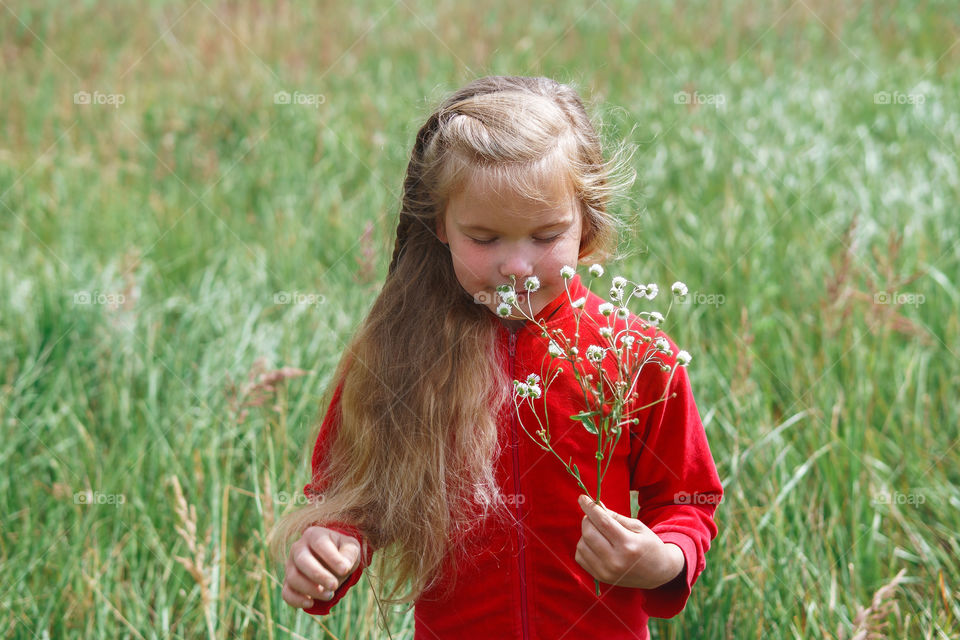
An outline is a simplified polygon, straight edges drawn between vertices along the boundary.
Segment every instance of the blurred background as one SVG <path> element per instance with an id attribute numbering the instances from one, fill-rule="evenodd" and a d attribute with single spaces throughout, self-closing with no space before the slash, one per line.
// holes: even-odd
<path id="1" fill-rule="evenodd" d="M 636 184 L 612 209 L 631 224 L 612 272 L 661 287 L 682 279 L 691 292 L 674 305 L 664 329 L 693 355 L 690 377 L 726 494 L 716 514 L 720 530 L 685 611 L 670 621 L 651 620 L 653 638 L 781 638 L 960 638 L 960 423 L 958 191 L 960 16 L 951 2 L 551 2 L 140 2 L 0 0 L 0 459 L 7 470 L 0 478 L 0 634 L 14 638 L 385 637 L 366 575 L 329 618 L 313 618 L 280 599 L 283 571 L 267 557 L 263 537 L 280 512 L 301 503 L 321 395 L 345 344 L 383 282 L 392 249 L 402 179 L 416 131 L 443 96 L 482 74 L 545 75 L 571 84 L 584 96 L 609 148 L 623 139 L 635 147 Z M 412 612 L 398 612 L 390 629 L 393 638 L 412 638 Z"/>

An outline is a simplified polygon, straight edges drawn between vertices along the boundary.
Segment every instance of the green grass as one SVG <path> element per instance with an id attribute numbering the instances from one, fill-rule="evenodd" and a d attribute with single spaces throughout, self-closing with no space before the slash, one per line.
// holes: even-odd
<path id="1" fill-rule="evenodd" d="M 707 567 L 682 615 L 650 624 L 654 638 L 850 638 L 856 612 L 903 569 L 907 578 L 894 592 L 890 637 L 960 637 L 960 452 L 956 390 L 960 381 L 958 195 L 960 26 L 951 3 L 915 2 L 843 8 L 827 2 L 632 3 L 468 4 L 399 2 L 309 9 L 309 3 L 15 3 L 0 4 L 0 390 L 1 460 L 0 632 L 10 637 L 325 637 L 380 637 L 366 577 L 329 618 L 315 619 L 288 607 L 280 598 L 281 569 L 267 563 L 262 538 L 269 522 L 306 483 L 309 433 L 319 416 L 318 400 L 344 345 L 386 274 L 405 162 L 416 130 L 437 100 L 474 77 L 488 73 L 541 74 L 576 83 L 604 123 L 603 137 L 636 143 L 637 185 L 615 209 L 634 224 L 624 260 L 609 269 L 642 281 L 686 281 L 696 302 L 673 309 L 667 330 L 694 355 L 690 375 L 726 493 Z M 242 385 L 260 357 L 267 366 L 307 370 L 241 421 L 230 384 Z M 206 591 L 176 557 L 195 557 L 181 535 L 172 476 L 195 508 L 200 549 L 205 549 Z M 324 96 L 317 107 L 273 103 L 278 90 Z M 80 91 L 123 95 L 123 105 L 74 104 Z M 280 291 L 318 297 L 315 307 L 274 303 Z M 393 638 L 413 637 L 411 612 L 394 620 Z M 99 302 L 123 293 L 123 305 L 78 303 L 85 291 Z M 877 104 L 878 92 L 915 101 L 923 104 Z M 677 104 L 678 91 L 705 103 Z M 878 304 L 881 291 L 903 304 Z"/>

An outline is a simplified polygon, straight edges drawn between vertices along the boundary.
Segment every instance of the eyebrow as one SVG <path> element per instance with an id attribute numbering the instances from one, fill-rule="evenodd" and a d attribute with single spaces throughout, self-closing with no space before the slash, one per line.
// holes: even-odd
<path id="1" fill-rule="evenodd" d="M 533 230 L 534 233 L 572 224 L 573 220 L 568 218 L 560 221 L 551 223 L 538 227 Z M 458 226 L 461 230 L 475 232 L 480 232 L 497 233 L 497 231 L 487 228 L 481 225 L 470 225 L 458 224 Z"/>

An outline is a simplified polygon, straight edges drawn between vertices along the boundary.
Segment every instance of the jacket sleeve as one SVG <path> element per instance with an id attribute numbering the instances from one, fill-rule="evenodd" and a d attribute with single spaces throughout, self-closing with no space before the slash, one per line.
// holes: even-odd
<path id="1" fill-rule="evenodd" d="M 639 423 L 631 427 L 630 487 L 638 492 L 639 512 L 637 517 L 664 541 L 679 546 L 685 559 L 684 569 L 675 579 L 654 589 L 643 590 L 645 609 L 649 615 L 662 618 L 673 617 L 684 609 L 694 583 L 705 567 L 705 555 L 717 533 L 714 517 L 715 510 L 722 499 L 723 491 L 690 385 L 686 367 L 678 367 L 671 381 L 668 399 L 638 413 Z M 651 363 L 654 381 L 642 395 L 647 405 L 663 394 L 669 375 Z M 664 362 L 673 365 L 672 356 Z M 673 351 L 677 354 L 677 345 L 671 344 Z"/>
<path id="2" fill-rule="evenodd" d="M 312 473 L 312 482 L 304 486 L 304 493 L 308 500 L 321 499 L 326 482 L 325 477 L 326 461 L 340 417 L 340 401 L 342 386 L 342 381 L 335 389 L 326 414 L 323 420 L 313 452 L 311 461 Z M 358 528 L 350 524 L 339 522 L 318 523 L 315 524 L 356 538 L 361 544 L 361 560 L 356 570 L 345 579 L 335 592 L 333 598 L 328 601 L 314 600 L 314 606 L 303 609 L 308 613 L 315 615 L 326 615 L 336 603 L 340 601 L 348 590 L 359 581 L 363 570 L 372 560 L 373 549 Z"/>

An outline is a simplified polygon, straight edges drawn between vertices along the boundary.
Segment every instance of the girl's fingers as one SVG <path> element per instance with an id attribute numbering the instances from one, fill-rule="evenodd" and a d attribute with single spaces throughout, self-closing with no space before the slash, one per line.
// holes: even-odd
<path id="1" fill-rule="evenodd" d="M 293 563 L 296 570 L 306 578 L 309 582 L 322 587 L 327 590 L 333 591 L 339 586 L 340 580 L 327 569 L 314 554 L 311 550 L 305 546 L 293 552 Z"/>
<path id="2" fill-rule="evenodd" d="M 595 577 L 598 577 L 593 573 L 599 565 L 599 559 L 593 551 L 586 544 L 580 543 L 577 547 L 575 555 L 575 560 L 582 568 Z"/>
<path id="3" fill-rule="evenodd" d="M 597 554 L 608 554 L 613 551 L 613 546 L 610 541 L 596 524 L 594 520 L 586 516 L 582 519 L 581 534 L 581 538 L 589 547 L 593 551 Z"/>
<path id="4" fill-rule="evenodd" d="M 348 574 L 350 567 L 350 563 L 341 553 L 331 537 L 323 536 L 308 541 L 310 548 L 314 554 L 322 563 L 325 569 L 331 572 L 338 580 L 338 582 Z"/>
<path id="5" fill-rule="evenodd" d="M 295 569 L 288 573 L 284 583 L 299 595 L 324 600 L 330 597 L 324 597 L 331 594 L 336 589 L 330 589 L 321 583 L 319 585 L 311 580 L 306 576 Z"/>
<path id="6" fill-rule="evenodd" d="M 285 584 L 281 594 L 284 601 L 291 606 L 298 608 L 308 608 L 314 605 L 313 599 L 295 591 L 289 585 Z"/>

